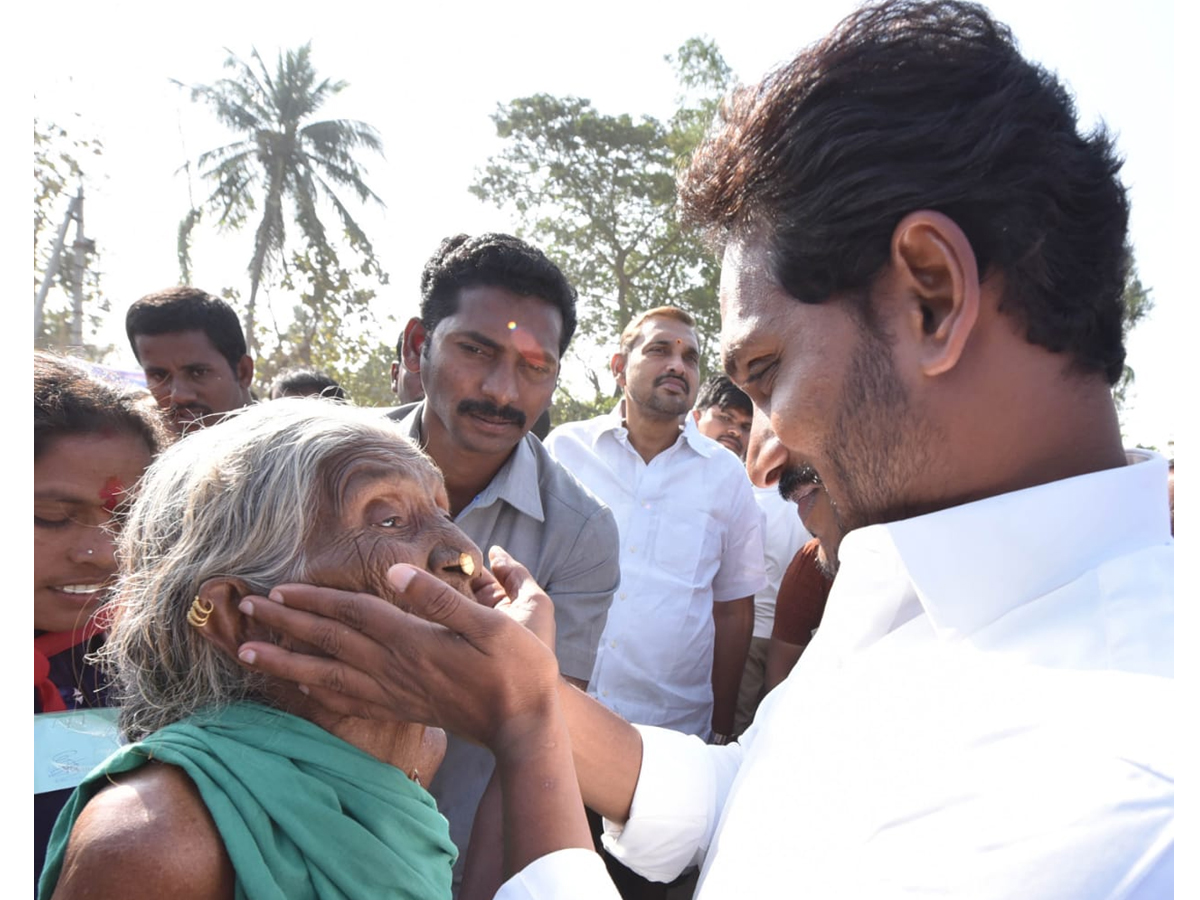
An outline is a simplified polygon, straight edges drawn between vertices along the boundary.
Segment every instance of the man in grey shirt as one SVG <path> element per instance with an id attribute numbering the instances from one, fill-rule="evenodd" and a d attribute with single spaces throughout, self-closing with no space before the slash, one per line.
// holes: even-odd
<path id="1" fill-rule="evenodd" d="M 558 268 L 537 249 L 508 234 L 447 237 L 427 263 L 421 277 L 421 319 L 404 330 L 401 353 L 404 369 L 419 374 L 426 397 L 388 413 L 408 427 L 410 436 L 429 453 L 443 473 L 454 522 L 484 551 L 497 544 L 529 569 L 555 602 L 556 652 L 562 675 L 585 689 L 619 576 L 618 530 L 611 512 L 546 452 L 529 428 L 549 407 L 559 371 L 559 361 L 575 329 L 575 291 Z M 429 788 L 450 825 L 460 855 L 455 874 L 456 894 L 476 809 L 494 765 L 490 752 L 448 735 L 447 756 Z"/>

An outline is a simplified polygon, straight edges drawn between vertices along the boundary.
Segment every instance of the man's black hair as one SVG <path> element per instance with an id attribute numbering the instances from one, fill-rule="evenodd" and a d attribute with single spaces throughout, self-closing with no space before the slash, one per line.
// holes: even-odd
<path id="1" fill-rule="evenodd" d="M 139 335 L 156 335 L 197 330 L 202 331 L 235 372 L 241 359 L 247 352 L 246 342 L 238 316 L 231 307 L 219 298 L 196 288 L 181 286 L 154 293 L 141 298 L 130 307 L 126 317 L 126 332 L 132 349 L 137 357 L 135 337 Z"/>
<path id="2" fill-rule="evenodd" d="M 725 410 L 731 408 L 753 417 L 753 404 L 749 397 L 726 375 L 719 373 L 714 373 L 705 380 L 698 393 L 694 408 L 702 412 L 713 406 Z"/>
<path id="3" fill-rule="evenodd" d="M 535 296 L 553 305 L 561 312 L 562 328 L 559 343 L 559 356 L 565 353 L 576 326 L 576 291 L 559 268 L 539 250 L 518 238 L 507 234 L 489 233 L 473 237 L 463 234 L 444 239 L 424 268 L 421 280 L 421 319 L 428 341 L 440 321 L 456 312 L 459 294 L 463 289 L 482 285 L 503 288 L 521 296 Z"/>
<path id="4" fill-rule="evenodd" d="M 325 373 L 311 368 L 295 368 L 282 370 L 273 380 L 267 395 L 271 399 L 278 399 L 284 397 L 317 395 L 321 397 L 343 401 L 347 400 L 346 392 L 332 377 Z"/>
<path id="5" fill-rule="evenodd" d="M 998 275 L 1005 280 L 1001 308 L 1021 323 L 1030 342 L 1071 356 L 1078 370 L 1103 373 L 1114 384 L 1123 371 L 1122 296 L 1128 263 L 1125 247 L 1129 210 L 1113 142 L 1102 125 L 1086 136 L 1079 133 L 1073 98 L 1053 73 L 1023 58 L 1009 29 L 993 20 L 984 7 L 967 2 L 898 0 L 860 8 L 826 37 L 752 87 L 739 89 L 724 105 L 718 130 L 697 152 L 680 181 L 680 200 L 686 219 L 705 228 L 718 246 L 731 239 L 765 241 L 776 283 L 803 303 L 821 303 L 838 293 L 853 298 L 869 323 L 869 288 L 888 259 L 892 231 L 905 215 L 918 210 L 940 211 L 955 222 L 970 241 L 982 279 Z"/>

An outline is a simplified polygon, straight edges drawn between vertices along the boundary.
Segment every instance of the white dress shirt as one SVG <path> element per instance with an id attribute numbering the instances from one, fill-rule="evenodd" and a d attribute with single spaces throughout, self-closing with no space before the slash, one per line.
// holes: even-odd
<path id="1" fill-rule="evenodd" d="M 643 762 L 630 818 L 623 830 L 610 825 L 604 841 L 616 857 L 649 877 L 668 880 L 695 860 L 704 865 L 696 897 L 937 897 L 1066 900 L 1172 897 L 1176 720 L 1173 668 L 1173 540 L 1169 532 L 1165 460 L 1137 452 L 1138 464 L 1073 478 L 850 534 L 841 544 L 841 565 L 820 630 L 790 676 L 766 701 L 740 745 L 712 747 L 686 736 L 644 727 Z M 609 896 L 601 883 L 572 896 Z"/>
<path id="2" fill-rule="evenodd" d="M 589 692 L 630 722 L 658 725 L 703 736 L 711 733 L 714 629 L 713 603 L 750 596 L 765 585 L 760 514 L 740 460 L 719 444 L 700 434 L 690 414 L 675 444 L 646 463 L 630 443 L 620 404 L 611 414 L 558 427 L 545 440 L 549 451 L 614 512 L 620 536 L 620 585 L 614 596 L 589 684 Z"/>

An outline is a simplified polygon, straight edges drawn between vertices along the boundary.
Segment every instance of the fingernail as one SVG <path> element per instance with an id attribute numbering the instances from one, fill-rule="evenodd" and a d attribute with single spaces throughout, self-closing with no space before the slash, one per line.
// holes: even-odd
<path id="1" fill-rule="evenodd" d="M 247 649 L 240 650 L 238 656 L 240 660 L 248 665 L 252 665 L 255 663 L 257 655 L 253 649 L 245 648 Z"/>
<path id="2" fill-rule="evenodd" d="M 416 571 L 413 567 L 405 565 L 396 565 L 391 568 L 388 573 L 388 577 L 394 587 L 401 592 L 405 591 L 415 576 Z"/>
<path id="3" fill-rule="evenodd" d="M 299 684 L 298 687 L 299 691 L 306 696 L 310 694 L 310 692 L 307 686 L 303 684 Z"/>
<path id="4" fill-rule="evenodd" d="M 272 589 L 268 594 L 268 599 L 281 605 L 285 602 L 282 594 L 276 589 Z"/>
<path id="5" fill-rule="evenodd" d="M 248 599 L 243 599 L 239 604 L 239 610 L 248 617 L 254 617 L 254 604 Z"/>

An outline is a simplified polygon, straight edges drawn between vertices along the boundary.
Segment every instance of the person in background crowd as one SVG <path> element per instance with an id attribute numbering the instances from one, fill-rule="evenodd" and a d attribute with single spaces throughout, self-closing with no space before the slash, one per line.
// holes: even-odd
<path id="1" fill-rule="evenodd" d="M 497 544 L 525 564 L 554 600 L 557 629 L 555 647 L 561 673 L 577 686 L 586 688 L 611 600 L 619 579 L 617 529 L 611 513 L 529 433 L 531 425 L 548 409 L 558 376 L 560 360 L 574 334 L 576 293 L 559 268 L 537 248 L 505 234 L 463 235 L 446 238 L 427 262 L 421 280 L 421 319 L 404 332 L 404 368 L 420 375 L 425 399 L 389 413 L 432 458 L 444 475 L 454 522 L 485 551 Z M 451 824 L 451 835 L 462 853 L 455 870 L 456 892 L 461 880 L 475 813 L 495 764 L 486 748 L 450 737 L 445 760 L 430 789 Z"/>
<path id="2" fill-rule="evenodd" d="M 126 330 L 130 345 L 145 375 L 146 382 L 171 426 L 179 435 L 218 421 L 224 414 L 252 403 L 250 388 L 255 369 L 236 313 L 224 301 L 199 289 L 180 286 L 144 296 L 132 305 L 126 314 Z"/>
<path id="3" fill-rule="evenodd" d="M 146 467 L 169 438 L 156 412 L 141 405 L 137 398 L 93 377 L 71 360 L 36 351 L 34 355 L 34 641 L 35 645 L 34 714 L 104 706 L 109 703 L 105 683 L 88 657 L 104 640 L 104 620 L 98 614 L 117 573 L 113 549 L 115 518 Z M 34 794 L 35 879 L 40 872 L 52 824 L 71 791 L 67 788 Z"/>
<path id="4" fill-rule="evenodd" d="M 753 417 L 753 407 L 748 397 L 729 380 L 727 376 L 718 373 L 709 376 L 700 387 L 692 412 L 698 431 L 703 435 L 720 443 L 744 462 L 750 436 Z"/>
<path id="5" fill-rule="evenodd" d="M 701 434 L 691 413 L 698 386 L 699 349 L 691 316 L 676 307 L 658 307 L 636 317 L 625 327 L 610 366 L 624 397 L 611 414 L 560 426 L 547 437 L 547 448 L 615 512 L 621 539 L 621 586 L 610 610 L 588 692 L 629 721 L 662 726 L 724 744 L 733 734 L 737 695 L 753 627 L 753 594 L 765 585 L 761 517 L 740 460 Z M 650 883 L 608 858 L 623 897 L 665 897 L 664 885 Z"/>
<path id="6" fill-rule="evenodd" d="M 273 379 L 269 392 L 269 399 L 276 400 L 285 397 L 294 397 L 315 396 L 345 402 L 349 399 L 343 388 L 330 376 L 314 369 L 306 368 L 284 369 Z"/>

